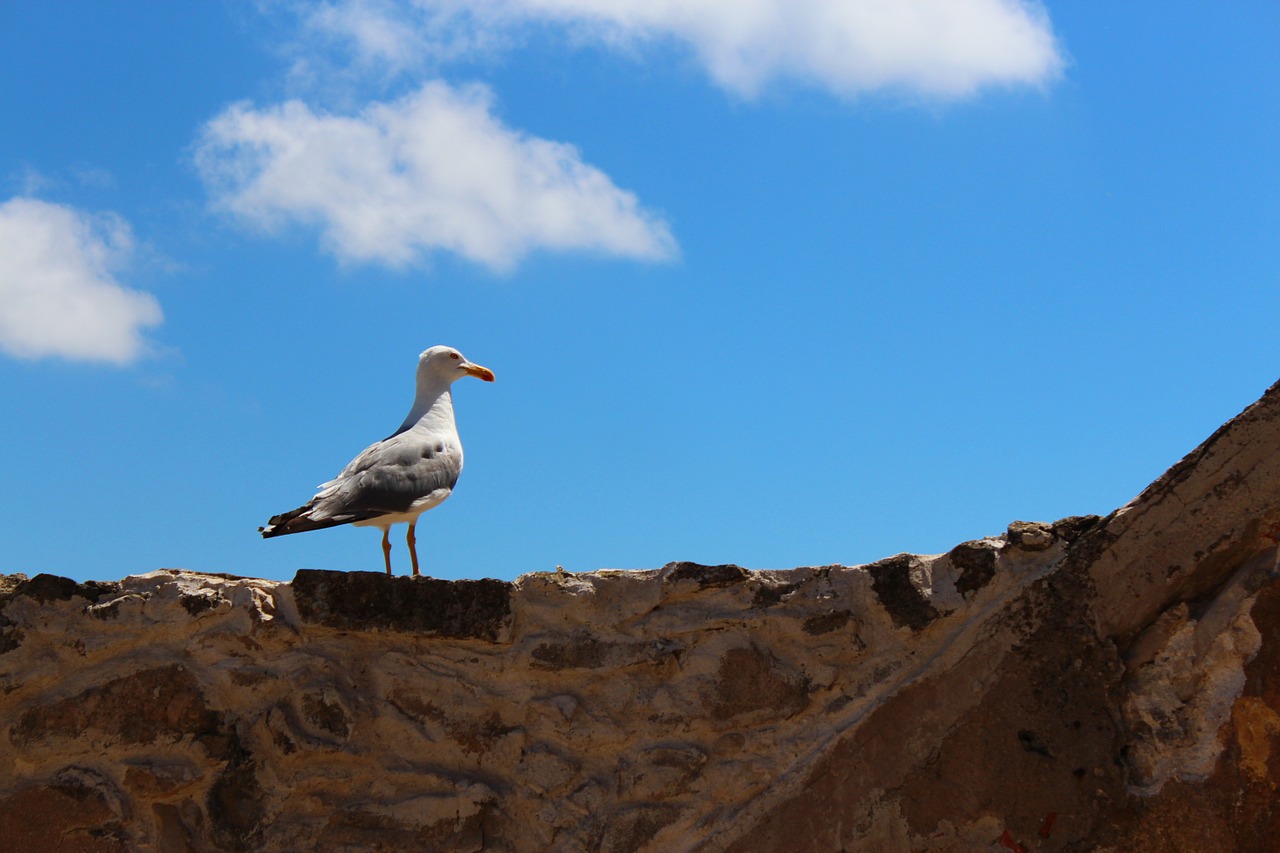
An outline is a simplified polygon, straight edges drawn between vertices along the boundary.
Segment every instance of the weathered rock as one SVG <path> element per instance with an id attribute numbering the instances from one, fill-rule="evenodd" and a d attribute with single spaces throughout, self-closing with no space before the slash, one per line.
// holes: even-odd
<path id="1" fill-rule="evenodd" d="M 994 577 L 999 547 L 989 540 L 977 540 L 956 545 L 947 555 L 958 573 L 955 580 L 955 587 L 957 591 L 966 596 L 981 589 Z"/>
<path id="2" fill-rule="evenodd" d="M 749 577 L 749 573 L 741 567 L 730 564 L 707 566 L 689 562 L 678 562 L 667 565 L 667 581 L 672 583 L 685 580 L 695 581 L 700 588 L 713 588 L 729 586 L 745 580 Z"/>
<path id="3" fill-rule="evenodd" d="M 1006 538 L 1010 546 L 1030 551 L 1043 551 L 1050 547 L 1055 540 L 1054 526 L 1037 522 L 1015 521 L 1007 527 Z"/>
<path id="4" fill-rule="evenodd" d="M 903 554 L 865 566 L 872 579 L 873 588 L 881 603 L 896 624 L 920 631 L 939 616 L 938 611 L 918 588 L 912 577 L 913 570 L 918 570 L 923 563 L 916 555 Z"/>
<path id="5" fill-rule="evenodd" d="M 167 570 L 108 583 L 80 583 L 48 575 L 0 577 L 0 850 L 577 850 L 626 851 L 1032 850 L 1273 851 L 1280 829 L 1280 393 L 1275 387 L 1129 504 L 1108 516 L 1012 523 L 1004 534 L 968 541 L 939 556 L 898 555 L 863 567 L 826 566 L 768 573 L 682 562 L 643 572 L 537 573 L 509 582 L 391 578 L 379 573 L 299 572 L 292 584 Z"/>
<path id="6" fill-rule="evenodd" d="M 0 849 L 15 851 L 73 851 L 77 853 L 123 853 L 128 850 L 122 817 L 102 792 L 76 778 L 75 769 L 58 775 L 51 783 L 25 786 L 0 799 Z"/>
<path id="7" fill-rule="evenodd" d="M 9 738 L 17 747 L 32 747 L 35 743 L 58 739 L 77 739 L 89 733 L 99 740 L 117 739 L 127 744 L 153 744 L 162 738 L 172 741 L 216 733 L 220 716 L 207 708 L 202 692 L 189 671 L 178 663 L 168 666 L 138 671 L 49 704 L 30 708 L 9 729 Z"/>
<path id="8" fill-rule="evenodd" d="M 300 570 L 291 585 L 302 622 L 337 628 L 356 630 L 382 629 L 449 638 L 499 640 L 509 624 L 511 584 L 495 580 L 461 581 L 450 582 L 426 577 L 387 577 L 379 573 Z"/>
<path id="9" fill-rule="evenodd" d="M 788 718 L 802 711 L 809 703 L 808 689 L 809 681 L 797 669 L 788 666 L 757 645 L 728 649 L 721 660 L 714 689 L 706 708 L 711 717 L 719 721 L 728 722 L 746 716 L 758 719 Z"/>

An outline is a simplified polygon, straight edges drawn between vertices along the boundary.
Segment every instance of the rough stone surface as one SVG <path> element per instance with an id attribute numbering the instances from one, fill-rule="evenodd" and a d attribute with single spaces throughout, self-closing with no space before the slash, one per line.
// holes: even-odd
<path id="1" fill-rule="evenodd" d="M 447 581 L 429 578 L 389 577 L 381 573 L 299 570 L 292 584 L 297 610 L 306 622 L 334 628 L 365 631 L 378 629 L 449 638 L 498 640 L 509 625 L 511 584 L 490 579 L 480 580 Z"/>
<path id="2" fill-rule="evenodd" d="M 939 556 L 898 555 L 863 567 L 828 566 L 769 572 L 678 562 L 650 572 L 530 573 L 513 583 L 393 578 L 377 573 L 299 572 L 292 584 L 171 570 L 86 585 L 48 575 L 0 577 L 0 850 L 836 851 L 1271 851 L 1280 833 L 1280 390 L 1275 387 L 1135 499 L 1109 516 L 1012 523 L 1004 534 L 968 541 Z"/>

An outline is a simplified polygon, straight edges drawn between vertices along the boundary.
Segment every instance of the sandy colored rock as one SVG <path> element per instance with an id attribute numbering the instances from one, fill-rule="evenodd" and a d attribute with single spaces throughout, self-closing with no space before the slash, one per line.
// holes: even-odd
<path id="1" fill-rule="evenodd" d="M 895 555 L 862 567 L 827 566 L 768 572 L 684 563 L 641 572 L 535 573 L 511 582 L 388 578 L 380 573 L 303 571 L 290 583 L 170 570 L 85 585 L 49 575 L 0 577 L 0 850 L 442 850 L 761 851 L 900 850 L 1079 851 L 1272 850 L 1280 833 L 1280 453 L 1280 390 L 1274 388 L 1130 503 L 1110 515 L 1010 524 L 1005 533 L 960 543 L 945 555 Z"/>

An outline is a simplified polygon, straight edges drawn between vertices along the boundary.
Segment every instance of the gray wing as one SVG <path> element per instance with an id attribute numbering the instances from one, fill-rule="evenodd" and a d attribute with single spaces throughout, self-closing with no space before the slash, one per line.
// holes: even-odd
<path id="1" fill-rule="evenodd" d="M 463 458 L 461 447 L 455 442 L 421 436 L 410 431 L 392 436 L 369 447 L 359 455 L 333 480 L 321 486 L 310 514 L 313 519 L 340 519 L 344 516 L 369 518 L 377 515 L 407 511 L 414 501 L 440 490 L 453 490 L 461 471 Z"/>

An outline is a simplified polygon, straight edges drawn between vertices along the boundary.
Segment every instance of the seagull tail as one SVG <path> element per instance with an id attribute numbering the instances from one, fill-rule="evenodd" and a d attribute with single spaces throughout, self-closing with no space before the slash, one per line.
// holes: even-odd
<path id="1" fill-rule="evenodd" d="M 326 528 L 346 524 L 358 519 L 352 516 L 331 517 L 319 520 L 309 517 L 314 505 L 313 501 L 296 509 L 271 517 L 266 525 L 257 528 L 263 538 L 267 538 L 301 532 Z"/>

